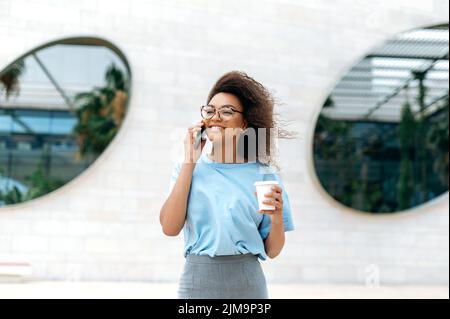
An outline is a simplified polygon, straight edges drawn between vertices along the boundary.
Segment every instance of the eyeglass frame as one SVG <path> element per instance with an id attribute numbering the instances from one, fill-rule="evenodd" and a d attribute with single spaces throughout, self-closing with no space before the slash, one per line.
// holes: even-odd
<path id="1" fill-rule="evenodd" d="M 219 113 L 219 118 L 223 119 L 222 118 L 219 111 L 223 108 L 225 107 L 230 109 L 234 112 L 241 113 L 239 114 L 244 114 L 244 112 L 239 111 L 234 108 L 234 106 L 230 105 L 223 105 L 219 108 L 214 107 L 216 106 L 208 105 L 202 105 L 200 109 L 201 117 L 207 120 L 213 118 L 217 111 L 218 115 Z M 202 112 L 203 108 L 208 106 L 214 108 L 215 113 L 209 118 L 204 118 Z M 234 117 L 234 114 L 233 115 Z"/>

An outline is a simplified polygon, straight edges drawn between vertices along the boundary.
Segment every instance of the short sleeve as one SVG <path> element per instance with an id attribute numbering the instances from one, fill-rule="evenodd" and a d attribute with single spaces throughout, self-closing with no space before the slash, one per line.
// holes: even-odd
<path id="1" fill-rule="evenodd" d="M 283 220 L 284 228 L 285 232 L 294 230 L 294 226 L 292 216 L 292 212 L 288 194 L 287 193 L 282 182 L 277 174 L 269 174 L 264 177 L 264 180 L 271 180 L 271 179 L 279 181 L 279 185 L 282 189 L 283 207 Z M 271 225 L 271 220 L 270 215 L 264 214 L 263 218 L 259 226 L 259 232 L 262 238 L 262 239 L 266 239 L 270 233 Z"/>
<path id="2" fill-rule="evenodd" d="M 180 173 L 181 169 L 182 162 L 176 162 L 172 170 L 170 182 L 169 189 L 169 191 L 168 189 L 169 195 L 172 190 Z"/>

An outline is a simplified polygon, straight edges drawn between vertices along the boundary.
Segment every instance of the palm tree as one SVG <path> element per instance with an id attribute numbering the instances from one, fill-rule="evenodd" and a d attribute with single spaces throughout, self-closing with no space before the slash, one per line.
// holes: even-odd
<path id="1" fill-rule="evenodd" d="M 0 73 L 0 84 L 2 87 L 5 94 L 7 100 L 13 93 L 17 93 L 19 90 L 19 80 L 20 76 L 24 73 L 25 67 L 24 60 L 19 60 L 11 65 L 2 73 Z"/>
<path id="2" fill-rule="evenodd" d="M 29 183 L 30 187 L 22 200 L 25 201 L 40 197 L 53 191 L 59 188 L 64 185 L 66 181 L 48 176 L 48 174 L 44 172 L 43 164 L 41 162 L 34 172 L 30 175 L 25 178 Z"/>
<path id="3" fill-rule="evenodd" d="M 84 158 L 88 155 L 92 155 L 96 156 L 100 154 L 104 151 L 116 134 L 122 123 L 126 112 L 126 106 L 128 95 L 128 84 L 123 72 L 112 63 L 108 68 L 105 74 L 105 79 L 106 85 L 100 88 L 96 88 L 91 91 L 78 94 L 75 98 L 75 103 L 77 106 L 76 114 L 78 118 L 78 123 L 74 129 L 79 147 L 78 159 Z"/>
<path id="4" fill-rule="evenodd" d="M 399 179 L 397 185 L 397 198 L 400 211 L 410 208 L 412 203 L 411 202 L 413 196 L 414 186 L 412 172 L 412 168 L 411 157 L 415 148 L 415 138 L 416 126 L 417 124 L 409 102 L 407 100 L 403 107 L 401 121 L 398 128 L 398 132 L 401 157 Z"/>
<path id="5" fill-rule="evenodd" d="M 428 70 L 423 71 L 415 70 L 411 72 L 414 78 L 414 79 L 418 81 L 418 90 L 417 102 L 420 108 L 419 115 L 417 122 L 417 130 L 418 152 L 418 160 L 420 167 L 420 182 L 419 186 L 421 195 L 421 202 L 425 202 L 428 201 L 428 197 L 427 186 L 428 175 L 426 159 L 426 151 L 424 146 L 425 144 L 425 132 L 426 128 L 425 125 L 425 107 L 426 109 L 425 101 L 427 93 L 427 89 L 425 85 L 425 81 L 428 71 Z"/>
<path id="6" fill-rule="evenodd" d="M 24 201 L 24 196 L 16 186 L 12 186 L 14 187 L 8 191 L 4 193 L 0 190 L 0 203 L 4 202 L 5 205 L 9 205 L 19 203 Z"/>

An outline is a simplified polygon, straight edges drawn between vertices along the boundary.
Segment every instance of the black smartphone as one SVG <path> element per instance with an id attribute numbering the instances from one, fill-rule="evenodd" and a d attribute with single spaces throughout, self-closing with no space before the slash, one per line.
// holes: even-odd
<path id="1" fill-rule="evenodd" d="M 199 146 L 202 139 L 204 139 L 205 124 L 203 124 L 201 128 L 201 131 L 197 133 L 196 139 L 195 140 L 194 147 L 196 150 Z"/>

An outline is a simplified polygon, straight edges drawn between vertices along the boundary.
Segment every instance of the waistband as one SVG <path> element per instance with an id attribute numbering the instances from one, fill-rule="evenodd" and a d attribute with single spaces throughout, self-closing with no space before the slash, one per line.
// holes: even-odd
<path id="1" fill-rule="evenodd" d="M 212 257 L 208 255 L 198 255 L 188 254 L 186 257 L 186 261 L 192 263 L 215 263 L 215 264 L 243 262 L 249 261 L 253 261 L 258 259 L 258 256 L 251 254 L 232 255 L 222 256 L 216 256 Z"/>

